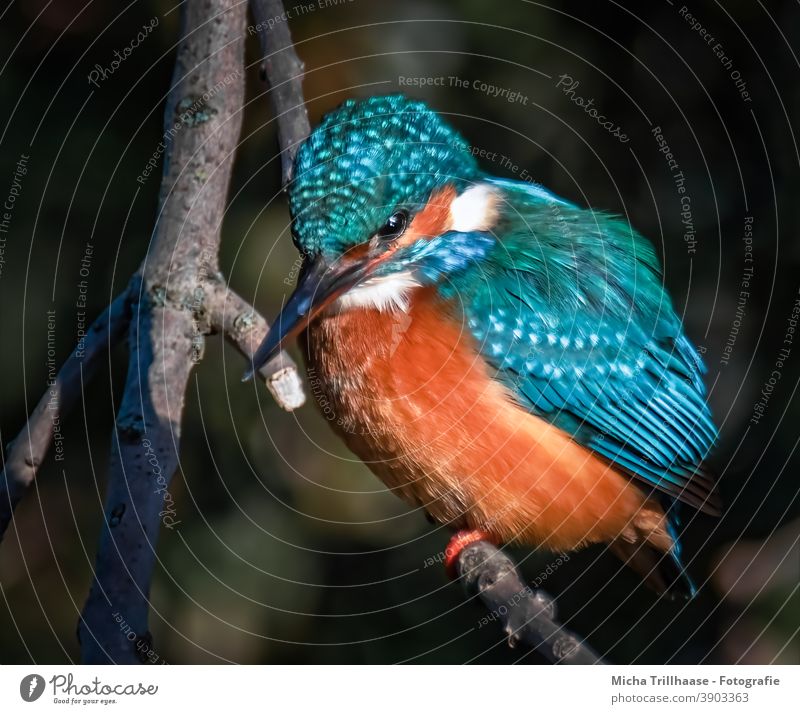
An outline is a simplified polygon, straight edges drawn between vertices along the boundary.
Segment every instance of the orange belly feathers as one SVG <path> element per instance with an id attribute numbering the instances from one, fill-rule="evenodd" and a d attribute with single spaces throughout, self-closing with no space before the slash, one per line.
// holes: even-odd
<path id="1" fill-rule="evenodd" d="M 502 384 L 493 379 L 464 327 L 429 290 L 414 291 L 408 310 L 385 313 L 368 307 L 326 314 L 311 324 L 305 337 L 308 368 L 318 379 L 336 417 L 331 422 L 349 447 L 391 489 L 410 504 L 424 509 L 436 520 L 454 527 L 481 530 L 498 542 L 514 542 L 562 551 L 597 542 L 614 542 L 626 548 L 644 542 L 664 552 L 671 545 L 662 508 L 609 463 L 571 439 L 569 435 L 518 406 Z"/>

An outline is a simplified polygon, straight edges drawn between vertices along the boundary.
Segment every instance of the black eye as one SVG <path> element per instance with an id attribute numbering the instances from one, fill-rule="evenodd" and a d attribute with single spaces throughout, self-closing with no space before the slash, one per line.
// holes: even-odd
<path id="1" fill-rule="evenodd" d="M 379 239 L 388 241 L 393 240 L 401 236 L 407 227 L 408 219 L 408 213 L 402 209 L 392 214 L 386 222 L 378 231 L 376 235 Z"/>

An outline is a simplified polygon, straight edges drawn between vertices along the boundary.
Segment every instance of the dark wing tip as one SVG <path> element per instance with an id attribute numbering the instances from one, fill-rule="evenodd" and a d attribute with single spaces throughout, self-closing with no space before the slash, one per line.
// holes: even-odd
<path id="1" fill-rule="evenodd" d="M 711 516 L 720 517 L 723 512 L 723 503 L 716 486 L 714 477 L 702 466 L 699 466 L 694 469 L 694 473 L 689 482 L 695 489 L 695 496 L 694 503 L 686 501 L 689 505 L 694 506 L 697 510 Z"/>

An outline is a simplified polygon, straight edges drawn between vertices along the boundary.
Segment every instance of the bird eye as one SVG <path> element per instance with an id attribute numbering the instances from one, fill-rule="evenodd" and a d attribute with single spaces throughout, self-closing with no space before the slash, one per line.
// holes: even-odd
<path id="1" fill-rule="evenodd" d="M 396 239 L 401 236 L 407 227 L 408 219 L 408 212 L 401 210 L 393 213 L 382 227 L 378 231 L 376 235 L 379 239 L 388 241 Z"/>

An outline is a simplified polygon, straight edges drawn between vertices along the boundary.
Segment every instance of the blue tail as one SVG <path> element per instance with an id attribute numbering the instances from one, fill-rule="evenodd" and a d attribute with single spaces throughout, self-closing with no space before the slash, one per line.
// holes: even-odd
<path id="1" fill-rule="evenodd" d="M 666 584 L 666 593 L 674 599 L 680 598 L 688 601 L 696 594 L 697 590 L 681 559 L 682 547 L 678 532 L 680 524 L 679 510 L 680 504 L 676 502 L 667 512 L 668 526 L 668 531 L 673 540 L 673 546 L 669 552 L 663 555 L 658 567 Z"/>

